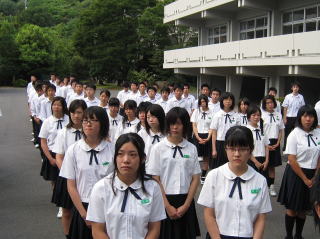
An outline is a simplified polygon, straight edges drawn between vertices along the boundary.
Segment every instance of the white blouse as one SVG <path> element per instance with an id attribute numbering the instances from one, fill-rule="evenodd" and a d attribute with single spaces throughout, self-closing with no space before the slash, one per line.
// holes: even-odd
<path id="1" fill-rule="evenodd" d="M 262 111 L 263 126 L 265 135 L 269 138 L 267 139 L 278 139 L 279 134 L 280 130 L 282 130 L 285 128 L 281 114 L 277 112 L 270 113 L 266 111 Z"/>
<path id="2" fill-rule="evenodd" d="M 202 109 L 198 108 L 192 113 L 192 115 L 190 120 L 192 123 L 196 123 L 198 132 L 203 134 L 208 133 L 210 129 L 210 125 L 212 121 L 214 113 L 210 109 L 207 111 L 203 111 Z"/>
<path id="3" fill-rule="evenodd" d="M 213 129 L 217 131 L 217 137 L 216 139 L 220 141 L 224 141 L 225 139 L 226 132 L 227 132 L 229 128 L 234 127 L 232 126 L 240 125 L 240 119 L 238 115 L 238 114 L 233 111 L 226 113 L 225 111 L 221 110 L 215 114 L 212 120 L 210 127 L 210 129 Z"/>

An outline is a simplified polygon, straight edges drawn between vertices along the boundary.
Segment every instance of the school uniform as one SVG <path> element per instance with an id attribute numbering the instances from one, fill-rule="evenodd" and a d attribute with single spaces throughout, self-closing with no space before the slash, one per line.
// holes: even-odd
<path id="1" fill-rule="evenodd" d="M 228 162 L 224 146 L 225 136 L 227 131 L 232 127 L 238 125 L 240 125 L 240 119 L 237 113 L 233 111 L 231 111 L 227 113 L 223 110 L 218 111 L 213 117 L 210 127 L 210 129 L 216 130 L 217 131 L 216 144 L 216 148 L 217 154 L 216 159 L 213 159 L 210 168 L 216 168 Z"/>
<path id="2" fill-rule="evenodd" d="M 95 96 L 93 100 L 91 100 L 87 97 L 85 98 L 84 99 L 85 103 L 86 101 L 87 107 L 95 106 L 99 106 L 100 104 L 100 100 L 97 98 Z"/>
<path id="3" fill-rule="evenodd" d="M 216 221 L 222 238 L 241 239 L 241 238 L 252 239 L 255 220 L 259 214 L 267 213 L 272 211 L 270 199 L 266 179 L 249 166 L 247 171 L 243 175 L 239 176 L 235 175 L 229 168 L 229 162 L 209 172 L 206 179 L 199 196 L 198 204 L 215 210 Z M 207 235 L 206 239 L 210 239 L 210 235 Z"/>
<path id="4" fill-rule="evenodd" d="M 246 127 L 250 129 L 252 133 L 254 141 L 254 149 L 252 153 L 252 154 L 258 162 L 263 163 L 265 162 L 266 152 L 265 147 L 269 145 L 269 140 L 267 136 L 262 132 L 261 131 L 260 127 L 253 127 L 252 125 L 248 124 Z M 249 159 L 248 163 L 250 166 L 267 178 L 268 178 L 268 169 L 267 169 L 264 171 L 257 168 L 254 163 L 250 160 Z"/>
<path id="5" fill-rule="evenodd" d="M 157 101 L 158 100 L 161 99 L 161 94 L 158 93 L 157 92 L 155 97 Z"/>
<path id="6" fill-rule="evenodd" d="M 144 141 L 145 145 L 146 163 L 147 164 L 149 159 L 150 153 L 151 150 L 153 146 L 162 141 L 165 137 L 161 132 L 155 133 L 154 134 L 150 128 L 149 133 L 149 135 L 145 128 L 142 128 L 138 133 L 138 134 Z"/>
<path id="7" fill-rule="evenodd" d="M 101 106 L 101 104 L 100 102 L 98 106 L 104 109 L 105 109 L 105 110 L 108 114 L 109 109 L 109 105 L 108 104 L 105 106 Z"/>
<path id="8" fill-rule="evenodd" d="M 68 100 L 67 105 L 69 107 L 72 101 L 76 100 L 77 99 L 85 100 L 85 97 L 83 91 L 80 95 L 76 93 L 75 93 L 71 95 L 70 96 Z"/>
<path id="9" fill-rule="evenodd" d="M 314 109 L 316 110 L 318 120 L 318 124 L 320 127 L 320 101 L 318 101 L 315 105 Z"/>
<path id="10" fill-rule="evenodd" d="M 116 175 L 113 182 L 112 178 L 113 174 L 111 174 L 100 180 L 94 187 L 90 197 L 90 201 L 87 213 L 87 220 L 98 223 L 104 223 L 108 235 L 110 239 L 120 239 L 125 238 L 140 239 L 144 239 L 148 232 L 148 222 L 157 222 L 166 218 L 164 205 L 160 187 L 157 182 L 151 179 L 144 181 L 144 186 L 147 192 L 148 193 L 143 192 L 141 180 L 137 179 L 134 183 L 129 186 L 123 183 Z"/>
<path id="11" fill-rule="evenodd" d="M 117 130 L 120 126 L 122 124 L 123 118 L 121 115 L 117 114 L 117 115 L 114 119 L 110 114 L 110 112 L 106 112 L 108 113 L 109 123 L 109 135 L 111 142 L 115 144 L 116 140 L 116 134 Z"/>
<path id="12" fill-rule="evenodd" d="M 170 111 L 173 107 L 177 107 L 184 108 L 187 110 L 187 103 L 185 99 L 181 98 L 180 100 L 176 99 L 176 97 L 175 96 L 168 100 L 166 111 L 166 112 Z M 192 112 L 187 112 L 190 113 Z"/>
<path id="13" fill-rule="evenodd" d="M 137 133 L 137 126 L 140 122 L 141 121 L 137 118 L 133 119 L 135 120 L 130 121 L 126 120 L 124 123 L 123 120 L 122 120 L 117 128 L 114 138 L 115 142 L 117 140 L 120 135 L 127 133 Z"/>
<path id="14" fill-rule="evenodd" d="M 70 97 L 76 94 L 73 88 L 70 86 L 70 87 L 67 91 L 66 101 L 68 104 Z"/>
<path id="15" fill-rule="evenodd" d="M 200 108 L 198 108 L 193 111 L 190 121 L 193 123 L 196 123 L 196 125 L 199 137 L 203 139 L 207 139 L 209 134 L 211 121 L 212 121 L 214 113 L 209 109 L 208 111 L 204 111 Z M 212 147 L 212 141 L 211 137 L 210 139 L 207 143 L 203 144 L 199 144 L 198 140 L 197 140 L 194 135 L 194 140 L 196 147 L 197 145 L 198 155 L 200 157 L 207 157 L 207 158 L 211 157 Z"/>
<path id="16" fill-rule="evenodd" d="M 208 99 L 208 106 L 210 102 L 211 102 L 212 98 L 208 96 L 207 95 Z M 195 100 L 195 105 L 198 106 L 199 104 L 198 99 Z M 219 105 L 220 107 L 220 102 Z M 200 95 L 201 95 L 201 94 L 200 93 Z"/>
<path id="17" fill-rule="evenodd" d="M 161 98 L 158 100 L 157 100 L 155 104 L 156 104 L 160 105 L 163 109 L 166 114 L 167 112 L 167 108 L 168 100 L 166 100 L 166 101 Z"/>
<path id="18" fill-rule="evenodd" d="M 134 100 L 137 104 L 138 105 L 137 101 L 138 102 L 139 91 L 136 92 L 135 93 L 133 92 L 129 92 L 131 93 L 127 94 L 127 97 L 126 97 L 124 102 L 128 100 Z"/>
<path id="19" fill-rule="evenodd" d="M 47 145 L 52 156 L 53 157 L 55 158 L 55 153 L 53 153 L 53 149 L 58 131 L 62 129 L 63 127 L 69 123 L 69 117 L 65 114 L 63 118 L 58 119 L 52 115 L 43 122 L 39 135 L 39 139 L 40 138 L 46 139 L 47 143 Z M 45 180 L 55 181 L 57 178 L 58 174 L 58 170 L 57 166 L 52 166 L 49 161 L 47 157 L 43 154 L 43 160 L 41 169 L 40 174 Z"/>
<path id="20" fill-rule="evenodd" d="M 186 103 L 186 110 L 187 110 L 190 115 L 191 113 L 197 106 L 196 104 L 195 106 L 195 97 L 193 95 L 189 94 L 186 97 L 183 93 L 182 98 L 185 99 Z"/>
<path id="21" fill-rule="evenodd" d="M 144 102 L 149 102 L 153 104 L 155 104 L 157 100 L 156 98 L 152 99 L 150 97 L 146 97 L 148 98 L 144 99 Z"/>
<path id="22" fill-rule="evenodd" d="M 274 112 L 276 112 L 280 114 L 282 118 L 281 105 L 281 104 L 278 100 L 274 100 L 276 101 L 276 106 L 274 108 Z M 266 111 L 262 108 L 262 104 L 261 102 L 261 107 L 260 108 L 262 112 Z"/>
<path id="23" fill-rule="evenodd" d="M 140 92 L 138 92 L 138 94 L 136 98 L 136 102 L 139 107 L 139 105 L 140 103 L 146 101 L 149 97 L 146 93 L 143 95 L 142 96 Z"/>
<path id="24" fill-rule="evenodd" d="M 244 114 L 239 112 L 238 115 L 238 116 L 240 119 L 240 125 L 243 126 L 247 126 L 248 124 L 247 114 Z"/>
<path id="25" fill-rule="evenodd" d="M 151 149 L 149 160 L 146 170 L 147 174 L 156 176 L 160 176 L 160 180 L 163 186 L 167 198 L 170 204 L 176 208 L 177 208 L 183 205 L 187 197 L 193 175 L 197 175 L 201 173 L 200 165 L 198 161 L 198 156 L 196 147 L 185 139 L 178 145 L 173 144 L 165 138 Z M 164 239 L 178 238 L 184 239 L 195 238 L 200 235 L 198 220 L 196 214 L 194 200 L 183 217 L 176 220 L 166 219 L 161 222 L 161 232 L 159 238 Z"/>
<path id="26" fill-rule="evenodd" d="M 119 100 L 121 105 L 123 105 L 128 98 L 128 96 L 129 96 L 131 92 L 130 90 L 126 91 L 124 90 L 120 90 L 117 96 L 117 97 Z"/>
<path id="27" fill-rule="evenodd" d="M 72 145 L 67 149 L 62 167 L 61 166 L 60 176 L 70 180 L 75 180 L 77 190 L 80 196 L 81 201 L 86 210 L 87 209 L 92 189 L 95 183 L 112 172 L 114 169 L 113 159 L 114 149 L 113 145 L 105 140 L 102 140 L 98 146 L 93 149 L 86 143 L 83 138 Z M 72 219 L 70 227 L 69 235 L 71 239 L 85 239 L 92 238 L 92 234 L 91 229 L 86 226 L 85 222 L 77 210 L 75 210 Z"/>
<path id="28" fill-rule="evenodd" d="M 297 126 L 289 135 L 288 138 L 286 149 L 284 153 L 288 155 L 296 155 L 296 161 L 308 179 L 311 179 L 314 175 L 317 167 L 318 159 L 320 155 L 320 129 L 315 129 L 310 132 L 306 132 Z M 279 194 L 278 201 L 288 209 L 296 211 L 305 211 L 311 209 L 310 200 L 310 189 L 306 186 L 302 180 L 293 170 L 290 166 L 290 163 L 288 162 L 283 176 Z"/>
<path id="29" fill-rule="evenodd" d="M 220 111 L 221 109 L 219 100 L 217 103 L 213 103 L 212 101 L 209 101 L 208 104 L 209 109 L 212 110 L 212 111 L 214 114 Z"/>
<path id="30" fill-rule="evenodd" d="M 83 137 L 82 133 L 82 129 L 69 128 L 65 127 L 63 129 L 58 132 L 53 149 L 52 151 L 57 154 L 64 155 L 69 146 L 73 144 L 79 140 Z M 55 204 L 59 207 L 70 209 L 74 206 L 68 192 L 67 187 L 67 181 L 64 177 L 58 176 L 57 180 L 56 180 L 54 188 L 52 197 L 51 202 Z"/>
<path id="31" fill-rule="evenodd" d="M 278 140 L 279 132 L 285 128 L 282 118 L 281 113 L 277 112 L 270 113 L 266 111 L 262 111 L 263 127 L 265 136 L 269 139 L 270 144 L 269 145 L 271 146 L 276 144 Z M 280 150 L 280 144 L 275 150 L 271 151 L 269 151 L 269 166 L 272 167 L 276 167 L 282 165 L 282 162 Z"/>
<path id="32" fill-rule="evenodd" d="M 39 117 L 41 121 L 43 121 L 48 118 L 52 115 L 51 104 L 52 106 L 52 101 L 51 101 L 46 97 L 45 99 L 41 101 L 40 106 L 40 112 Z"/>

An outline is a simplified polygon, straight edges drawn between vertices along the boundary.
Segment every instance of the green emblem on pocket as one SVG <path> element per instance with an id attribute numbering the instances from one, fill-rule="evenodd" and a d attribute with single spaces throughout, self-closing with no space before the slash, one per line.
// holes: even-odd
<path id="1" fill-rule="evenodd" d="M 261 188 L 257 188 L 259 189 L 251 189 L 251 193 L 254 194 L 258 194 L 261 190 Z"/>
<path id="2" fill-rule="evenodd" d="M 183 158 L 190 158 L 190 155 L 183 155 Z"/>
<path id="3" fill-rule="evenodd" d="M 109 165 L 109 162 L 105 162 L 101 165 L 105 166 Z"/>
<path id="4" fill-rule="evenodd" d="M 141 204 L 146 204 L 150 203 L 150 200 L 148 199 L 143 199 L 142 201 L 141 199 Z"/>

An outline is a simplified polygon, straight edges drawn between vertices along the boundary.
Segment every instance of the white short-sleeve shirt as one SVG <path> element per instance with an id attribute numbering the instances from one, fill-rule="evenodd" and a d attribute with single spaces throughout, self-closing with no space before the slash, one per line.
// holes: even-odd
<path id="1" fill-rule="evenodd" d="M 238 114 L 233 111 L 231 111 L 227 113 L 225 111 L 221 110 L 215 114 L 212 120 L 210 127 L 210 129 L 213 129 L 217 131 L 217 137 L 216 139 L 220 141 L 224 141 L 225 139 L 226 132 L 227 132 L 229 128 L 234 127 L 232 126 L 240 125 L 240 119 L 238 115 Z"/>
<path id="2" fill-rule="evenodd" d="M 140 120 L 137 118 L 135 118 L 135 119 L 131 121 L 127 121 L 124 123 L 121 121 L 118 128 L 117 129 L 115 135 L 115 140 L 117 140 L 120 135 L 127 133 L 137 133 L 137 125 L 139 124 Z"/>
<path id="3" fill-rule="evenodd" d="M 241 182 L 242 199 L 240 199 L 240 194 L 237 186 L 235 189 L 232 197 L 229 197 L 234 184 L 234 180 L 237 176 L 229 169 L 229 163 L 227 163 L 209 172 L 207 176 L 198 199 L 198 204 L 202 205 L 209 208 L 214 208 L 216 219 L 220 233 L 221 234 L 226 236 L 241 237 L 252 237 L 255 220 L 259 214 L 271 212 L 272 209 L 267 184 L 265 178 L 248 165 L 248 171 L 239 177 L 246 182 L 245 183 Z"/>
<path id="4" fill-rule="evenodd" d="M 311 169 L 315 169 L 317 167 L 317 163 L 320 155 L 320 129 L 317 128 L 308 133 L 298 127 L 297 127 L 288 135 L 286 149 L 284 153 L 288 155 L 296 155 L 296 159 L 298 163 L 301 168 Z"/>
<path id="5" fill-rule="evenodd" d="M 256 157 L 264 157 L 266 156 L 265 147 L 269 145 L 269 141 L 268 137 L 264 134 L 262 134 L 260 127 L 255 128 L 249 124 L 246 127 L 250 129 L 252 132 L 253 137 L 254 141 L 254 149 L 252 153 L 253 156 Z"/>
<path id="6" fill-rule="evenodd" d="M 124 103 L 128 98 L 128 97 L 131 92 L 132 91 L 127 90 L 129 91 L 122 90 L 118 92 L 117 98 L 119 99 L 120 103 L 120 104 L 124 104 Z"/>
<path id="7" fill-rule="evenodd" d="M 240 120 L 240 125 L 243 126 L 247 126 L 248 123 L 247 114 L 244 114 L 239 112 L 238 115 L 238 116 Z"/>
<path id="8" fill-rule="evenodd" d="M 156 98 L 152 99 L 149 97 L 148 97 L 144 99 L 144 102 L 149 102 L 153 104 L 155 104 L 157 100 Z"/>
<path id="9" fill-rule="evenodd" d="M 270 113 L 266 111 L 262 111 L 262 115 L 263 123 L 264 133 L 268 138 L 269 139 L 278 139 L 279 134 L 280 130 L 282 130 L 285 128 L 281 114 L 277 112 Z"/>
<path id="10" fill-rule="evenodd" d="M 166 114 L 167 112 L 167 108 L 168 100 L 166 101 L 161 98 L 157 100 L 155 104 L 156 104 L 160 105 L 163 109 Z"/>
<path id="11" fill-rule="evenodd" d="M 186 103 L 186 107 L 187 105 L 186 110 L 188 111 L 189 115 L 192 111 L 193 110 L 198 106 L 196 105 L 195 104 L 195 97 L 193 95 L 189 94 L 187 95 L 189 96 L 185 96 L 183 93 L 182 98 L 185 99 Z"/>
<path id="12" fill-rule="evenodd" d="M 188 111 L 187 107 L 187 103 L 185 99 L 181 98 L 180 100 L 177 100 L 175 96 L 173 97 L 172 98 L 168 100 L 166 112 L 167 112 L 174 107 L 179 107 L 184 108 Z M 188 112 L 188 113 L 192 113 L 190 112 L 192 111 Z"/>
<path id="13" fill-rule="evenodd" d="M 88 97 L 84 99 L 85 103 L 86 101 L 87 107 L 95 106 L 99 106 L 100 104 L 100 100 L 97 98 L 95 96 L 93 100 L 90 100 Z"/>
<path id="14" fill-rule="evenodd" d="M 61 130 L 59 122 L 60 120 L 62 128 L 66 126 L 69 122 L 69 117 L 66 115 L 64 115 L 64 117 L 59 119 L 53 116 L 53 115 L 46 119 L 45 119 L 41 127 L 39 135 L 39 138 L 42 138 L 47 139 L 47 144 L 50 151 L 52 151 L 55 143 L 56 137 L 58 133 L 59 130 Z"/>
<path id="15" fill-rule="evenodd" d="M 213 101 L 209 101 L 208 105 L 209 109 L 210 109 L 212 110 L 214 114 L 220 111 L 221 110 L 220 106 L 220 102 L 219 101 L 216 103 L 211 102 Z"/>
<path id="16" fill-rule="evenodd" d="M 69 107 L 72 101 L 77 99 L 81 100 L 79 99 L 84 100 L 85 100 L 84 94 L 83 91 L 81 95 L 79 95 L 75 93 L 71 95 L 70 96 L 68 100 L 67 105 Z"/>
<path id="17" fill-rule="evenodd" d="M 118 128 L 119 128 L 122 123 L 123 117 L 121 115 L 117 114 L 117 115 L 114 119 L 110 114 L 110 112 L 108 112 L 109 122 L 109 136 L 112 143 L 115 143 L 116 137 L 116 132 Z"/>
<path id="18" fill-rule="evenodd" d="M 40 102 L 40 107 L 39 118 L 43 121 L 52 115 L 51 104 L 52 106 L 52 101 L 51 101 L 47 98 L 46 98 Z"/>
<path id="19" fill-rule="evenodd" d="M 320 101 L 318 101 L 315 105 L 315 107 L 314 107 L 316 111 L 318 120 L 318 125 L 320 125 Z"/>
<path id="20" fill-rule="evenodd" d="M 99 223 L 105 223 L 106 230 L 108 234 L 109 238 L 116 239 L 128 238 L 137 239 L 144 239 L 148 232 L 148 223 L 160 221 L 166 218 L 165 209 L 160 187 L 154 180 L 146 180 L 144 183 L 147 193 L 144 193 L 142 189 L 141 181 L 137 180 L 132 184 L 130 186 L 141 199 L 137 199 L 129 190 L 124 212 L 121 212 L 121 208 L 123 203 L 125 192 L 129 186 L 123 183 L 116 175 L 112 186 L 112 174 L 99 181 L 93 188 L 87 213 L 87 220 Z"/>
<path id="21" fill-rule="evenodd" d="M 91 151 L 93 149 L 82 139 L 72 145 L 68 148 L 65 155 L 63 164 L 61 168 L 59 176 L 72 180 L 76 180 L 76 186 L 82 202 L 88 203 L 93 186 L 101 179 L 111 173 L 114 169 L 113 157 L 114 155 L 114 147 L 111 143 L 104 140 L 93 150 L 98 151 L 97 155 L 97 163 L 92 156 L 92 161 L 90 166 Z"/>
<path id="22" fill-rule="evenodd" d="M 69 128 L 65 127 L 61 130 L 59 130 L 53 147 L 53 152 L 59 154 L 65 154 L 65 153 L 70 145 L 74 144 L 74 143 L 82 138 L 82 129 Z M 78 131 L 79 133 L 76 132 Z"/>
<path id="23" fill-rule="evenodd" d="M 287 108 L 287 117 L 297 117 L 298 110 L 301 109 L 299 108 L 305 105 L 304 97 L 301 94 L 293 95 L 293 93 L 286 95 L 282 105 L 283 107 Z"/>
<path id="24" fill-rule="evenodd" d="M 182 157 L 178 150 L 174 149 L 177 145 L 170 143 L 166 137 L 164 140 L 154 146 L 151 150 L 146 170 L 148 174 L 156 176 L 160 176 L 160 180 L 164 188 L 166 194 L 187 194 L 189 189 L 193 174 L 194 175 L 201 174 L 201 171 L 198 159 L 198 155 L 196 147 L 185 139 L 177 146 L 181 147 Z M 175 151 L 176 151 L 175 157 L 173 157 Z"/>
<path id="25" fill-rule="evenodd" d="M 208 133 L 210 129 L 210 125 L 212 121 L 214 113 L 210 110 L 204 111 L 200 108 L 196 108 L 198 109 L 195 109 L 191 116 L 190 122 L 191 121 L 192 123 L 196 123 L 198 133 L 202 133 L 203 134 Z"/>

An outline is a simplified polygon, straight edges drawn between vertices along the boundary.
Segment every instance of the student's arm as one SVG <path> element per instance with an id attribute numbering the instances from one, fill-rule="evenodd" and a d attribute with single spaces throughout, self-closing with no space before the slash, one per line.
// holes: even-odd
<path id="1" fill-rule="evenodd" d="M 86 220 L 86 216 L 87 212 L 85 208 L 83 207 L 81 199 L 76 186 L 76 181 L 72 179 L 68 179 L 67 181 L 67 185 L 68 191 L 74 205 L 83 219 L 84 219 L 87 225 L 88 226 L 90 226 L 91 223 Z"/>
<path id="2" fill-rule="evenodd" d="M 160 234 L 160 230 L 161 222 L 159 221 L 157 222 L 149 222 L 148 225 L 148 232 L 145 238 L 146 239 L 158 239 Z"/>
<path id="3" fill-rule="evenodd" d="M 265 226 L 266 214 L 265 214 L 261 213 L 263 214 L 258 214 L 258 215 L 255 221 L 253 231 L 253 239 L 262 239 L 263 237 L 264 230 Z"/>
<path id="4" fill-rule="evenodd" d="M 265 160 L 263 164 L 263 169 L 264 171 L 267 170 L 269 162 L 269 149 L 267 144 L 265 147 Z"/>
<path id="5" fill-rule="evenodd" d="M 279 132 L 278 139 L 276 145 L 274 145 L 274 149 L 278 147 L 279 146 L 280 146 L 281 141 L 284 134 L 284 130 L 282 128 Z"/>
<path id="6" fill-rule="evenodd" d="M 213 129 L 211 130 L 212 134 L 212 157 L 215 158 L 216 158 L 217 155 L 216 146 L 217 130 Z"/>
<path id="7" fill-rule="evenodd" d="M 105 228 L 105 226 L 106 228 L 105 223 L 103 223 L 91 222 L 92 230 L 92 235 L 94 239 L 109 239 L 109 238 L 106 232 Z"/>
<path id="8" fill-rule="evenodd" d="M 199 184 L 200 182 L 200 175 L 198 174 L 194 174 L 196 175 L 192 175 L 192 178 L 188 193 L 186 200 L 184 204 L 178 208 L 177 209 L 177 214 L 180 218 L 181 217 L 186 213 L 190 206 L 193 200 Z"/>
<path id="9" fill-rule="evenodd" d="M 260 162 L 256 160 L 256 158 L 252 155 L 250 159 L 255 165 L 258 169 L 261 169 L 262 165 L 263 166 Z"/>
<path id="10" fill-rule="evenodd" d="M 207 230 L 211 238 L 217 239 L 221 239 L 220 234 L 220 233 L 216 219 L 214 208 L 204 207 L 204 219 Z"/>
<path id="11" fill-rule="evenodd" d="M 289 164 L 294 172 L 298 175 L 305 184 L 310 188 L 312 185 L 312 180 L 309 180 L 306 176 L 302 170 L 300 166 L 296 160 L 296 155 L 293 155 L 289 154 L 288 157 Z"/>
<path id="12" fill-rule="evenodd" d="M 160 180 L 160 176 L 153 176 L 154 179 L 158 182 L 161 189 L 162 194 L 163 198 L 166 211 L 168 215 L 171 219 L 177 219 L 178 217 L 177 213 L 177 209 L 170 204 L 166 197 L 164 188 Z"/>
<path id="13" fill-rule="evenodd" d="M 286 126 L 287 120 L 287 107 L 283 107 L 283 121 Z"/>
<path id="14" fill-rule="evenodd" d="M 59 169 L 61 169 L 62 163 L 64 158 L 64 154 L 56 154 L 56 164 Z"/>
<path id="15" fill-rule="evenodd" d="M 197 127 L 197 123 L 196 122 L 192 122 L 193 132 L 197 140 L 200 144 L 202 143 L 202 139 L 199 137 Z"/>
<path id="16" fill-rule="evenodd" d="M 51 165 L 54 166 L 56 165 L 56 161 L 55 158 L 53 158 L 49 150 L 47 143 L 47 139 L 45 138 L 41 138 L 41 147 L 45 155 L 48 159 Z"/>

